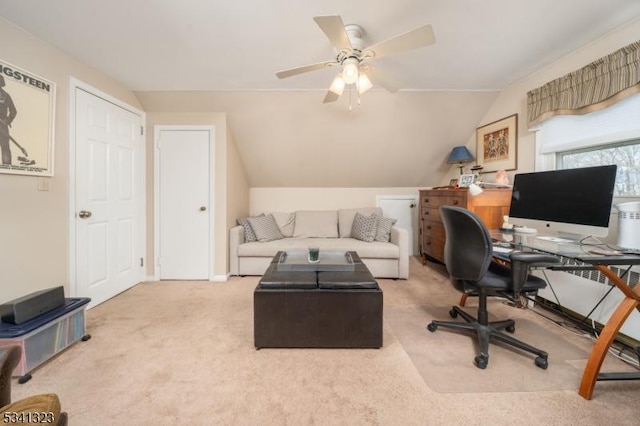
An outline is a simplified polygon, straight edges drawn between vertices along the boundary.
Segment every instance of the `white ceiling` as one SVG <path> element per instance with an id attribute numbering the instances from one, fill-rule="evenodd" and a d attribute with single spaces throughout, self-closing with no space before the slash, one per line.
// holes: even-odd
<path id="1" fill-rule="evenodd" d="M 640 0 L 253 0 L 21 0 L 0 2 L 0 15 L 83 62 L 115 78 L 134 91 L 179 90 L 266 90 L 327 89 L 335 71 L 323 70 L 282 80 L 275 78 L 276 71 L 332 59 L 333 47 L 311 18 L 320 15 L 341 15 L 345 23 L 357 23 L 364 28 L 364 41 L 368 44 L 376 43 L 426 24 L 432 24 L 436 39 L 435 45 L 381 59 L 376 64 L 404 82 L 404 88 L 418 90 L 499 90 L 640 15 Z"/>

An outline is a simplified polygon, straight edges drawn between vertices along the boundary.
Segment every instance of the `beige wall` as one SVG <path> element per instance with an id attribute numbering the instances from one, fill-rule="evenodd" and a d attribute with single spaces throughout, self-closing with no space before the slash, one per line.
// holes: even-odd
<path id="1" fill-rule="evenodd" d="M 392 94 L 380 89 L 373 89 L 362 96 L 361 106 L 353 105 L 353 111 L 348 111 L 348 94 L 333 104 L 322 104 L 325 91 L 217 91 L 135 92 L 141 103 L 154 111 L 197 111 L 226 112 L 251 187 L 336 187 L 415 187 L 437 184 L 449 169 L 446 159 L 453 146 L 463 144 L 497 96 L 497 92 L 403 91 Z"/>
<path id="2" fill-rule="evenodd" d="M 68 184 L 68 147 L 69 123 L 68 104 L 69 78 L 72 76 L 136 108 L 141 108 L 135 95 L 119 83 L 83 64 L 0 18 L 0 45 L 1 59 L 40 76 L 56 84 L 54 177 L 49 178 L 0 174 L 0 255 L 2 271 L 0 287 L 0 303 L 35 291 L 58 285 L 64 285 L 69 295 L 68 281 Z M 37 191 L 38 179 L 47 180 L 49 191 Z M 18 110 L 29 107 L 17 104 Z"/>
<path id="3" fill-rule="evenodd" d="M 418 188 L 382 188 L 250 188 L 250 214 L 279 211 L 288 212 L 299 210 L 329 210 L 345 208 L 371 207 L 376 205 L 376 196 L 408 195 L 418 197 Z"/>
<path id="4" fill-rule="evenodd" d="M 228 230 L 235 225 L 235 217 L 232 224 L 228 224 L 230 212 L 243 211 L 248 210 L 248 187 L 242 164 L 237 154 L 233 139 L 228 132 L 225 113 L 202 112 L 197 113 L 165 112 L 153 112 L 153 106 L 147 106 L 147 126 L 147 169 L 146 180 L 147 206 L 151 206 L 147 209 L 147 257 L 151 260 L 155 259 L 154 248 L 154 214 L 153 210 L 154 200 L 154 126 L 161 125 L 199 125 L 215 127 L 215 156 L 214 187 L 215 199 L 213 233 L 214 231 L 214 274 L 220 278 L 228 273 Z M 147 274 L 153 277 L 155 261 L 148 261 L 147 266 Z"/>
<path id="5" fill-rule="evenodd" d="M 250 205 L 249 192 L 250 190 L 244 165 L 237 149 L 234 137 L 232 131 L 227 127 L 227 189 L 226 235 L 228 235 L 228 230 L 232 227 L 236 225 L 237 218 L 249 215 Z M 225 252 L 227 269 L 228 272 L 228 265 L 229 251 L 227 243 Z"/>
<path id="6" fill-rule="evenodd" d="M 516 171 L 508 173 L 511 180 L 516 172 L 529 172 L 535 170 L 535 154 L 534 133 L 528 130 L 527 115 L 527 92 L 566 74 L 576 70 L 633 42 L 640 40 L 640 18 L 622 27 L 570 54 L 537 72 L 523 79 L 502 91 L 491 105 L 484 116 L 479 125 L 490 123 L 515 113 L 518 113 L 518 167 Z M 468 138 L 467 146 L 475 153 L 475 133 Z M 448 182 L 450 176 L 455 176 L 452 169 L 449 175 L 442 180 L 441 184 Z M 492 181 L 496 174 L 489 174 L 486 180 Z"/>
<path id="7" fill-rule="evenodd" d="M 512 114 L 518 113 L 518 167 L 516 171 L 508 172 L 511 182 L 515 173 L 530 172 L 536 170 L 535 133 L 528 130 L 527 113 L 527 92 L 566 74 L 576 70 L 633 42 L 640 40 L 640 18 L 630 23 L 589 44 L 541 70 L 525 78 L 501 92 L 488 110 L 480 125 L 489 123 Z M 610 243 L 615 243 L 617 239 L 618 218 L 617 211 L 613 208 L 610 223 L 609 235 L 601 240 Z M 467 146 L 475 148 L 475 134 L 469 138 Z M 491 173 L 484 178 L 488 181 L 493 181 L 496 174 Z M 456 176 L 452 170 L 442 183 L 448 182 L 450 176 Z M 614 204 L 619 201 L 614 200 Z"/>
<path id="8" fill-rule="evenodd" d="M 417 185 L 444 184 L 457 175 L 457 168 L 442 164 L 451 147 L 466 140 L 471 152 L 475 152 L 475 127 L 515 113 L 519 114 L 518 172 L 534 170 L 533 134 L 526 127 L 526 92 L 637 40 L 640 33 L 640 21 L 635 21 L 511 86 L 498 95 L 489 92 L 472 94 L 451 92 L 399 93 L 394 96 L 375 91 L 365 98 L 359 114 L 345 115 L 346 104 L 339 103 L 320 111 L 322 92 L 252 92 L 222 93 L 134 94 L 121 84 L 85 65 L 0 18 L 0 50 L 4 60 L 56 83 L 55 154 L 55 176 L 51 178 L 0 174 L 0 236 L 0 256 L 3 270 L 0 302 L 55 285 L 68 285 L 68 85 L 72 76 L 130 105 L 147 111 L 148 144 L 155 124 L 203 124 L 216 126 L 216 144 L 215 273 L 221 275 L 227 272 L 228 229 L 235 223 L 235 218 L 250 211 L 310 208 L 329 208 L 375 204 L 375 195 L 417 194 Z M 342 169 L 343 180 L 331 175 L 331 191 L 324 184 L 313 188 L 296 188 L 285 175 L 270 173 L 273 156 L 265 147 L 276 146 L 296 151 L 301 149 L 295 145 L 312 139 L 311 147 L 321 146 L 327 140 L 356 143 L 358 148 L 384 152 L 388 162 L 367 167 L 375 178 L 360 185 L 349 185 L 362 175 Z M 147 150 L 147 215 L 153 216 L 153 150 L 150 144 Z M 393 178 L 400 182 L 397 188 L 385 188 L 389 184 L 379 180 L 382 167 L 392 167 Z M 153 221 L 148 219 L 147 257 L 153 257 Z M 37 191 L 38 179 L 47 179 L 50 191 Z M 373 131 L 361 123 L 368 117 L 377 123 Z M 352 155 L 346 162 L 331 151 L 332 158 L 347 165 L 357 157 Z M 309 173 L 303 164 L 289 164 L 300 172 Z M 318 161 L 314 150 L 307 146 L 307 155 Z M 255 171 L 254 176 L 271 176 L 252 181 L 250 171 Z M 419 166 L 406 167 L 416 157 Z M 272 186 L 268 182 L 278 181 L 277 175 L 284 180 Z M 342 124 L 336 128 L 330 124 L 336 120 Z M 235 133 L 230 135 L 226 120 Z M 382 121 L 387 127 L 377 127 Z"/>

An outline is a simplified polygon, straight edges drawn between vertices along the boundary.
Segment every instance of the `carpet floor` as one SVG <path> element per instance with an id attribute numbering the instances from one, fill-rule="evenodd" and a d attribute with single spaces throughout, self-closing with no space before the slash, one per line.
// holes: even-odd
<path id="1" fill-rule="evenodd" d="M 448 282 L 441 267 L 424 266 L 415 258 L 411 259 L 409 280 L 379 280 L 384 293 L 383 349 L 264 349 L 256 351 L 253 345 L 253 292 L 259 277 L 233 277 L 226 282 L 166 281 L 142 283 L 87 312 L 87 332 L 93 336 L 88 342 L 78 342 L 33 372 L 33 378 L 22 386 L 13 380 L 13 399 L 44 392 L 57 392 L 72 425 L 317 425 L 446 425 L 450 424 L 591 425 L 635 425 L 640 416 L 639 395 L 640 382 L 598 382 L 593 400 L 587 401 L 576 394 L 581 372 L 593 342 L 550 324 L 529 310 L 518 310 L 492 300 L 489 310 L 516 318 L 516 335 L 537 340 L 550 354 L 548 371 L 535 367 L 533 358 L 493 345 L 488 369 L 478 370 L 472 365 L 476 347 L 471 337 L 441 330 L 431 334 L 424 328 L 431 318 L 448 319 L 447 307 L 458 302 L 459 296 Z M 628 368 L 617 359 L 608 356 L 607 366 Z"/>

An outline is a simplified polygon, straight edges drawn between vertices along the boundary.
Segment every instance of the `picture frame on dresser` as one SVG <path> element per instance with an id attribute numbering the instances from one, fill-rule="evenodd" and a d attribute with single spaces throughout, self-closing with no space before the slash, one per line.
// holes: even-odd
<path id="1" fill-rule="evenodd" d="M 474 184 L 478 176 L 475 174 L 463 174 L 458 178 L 457 185 L 458 187 L 463 188 L 469 187 L 473 182 Z"/>
<path id="2" fill-rule="evenodd" d="M 482 173 L 496 172 L 499 170 L 512 171 L 517 169 L 517 122 L 518 114 L 514 114 L 509 116 L 477 128 L 476 133 L 476 158 L 477 163 L 483 166 Z"/>

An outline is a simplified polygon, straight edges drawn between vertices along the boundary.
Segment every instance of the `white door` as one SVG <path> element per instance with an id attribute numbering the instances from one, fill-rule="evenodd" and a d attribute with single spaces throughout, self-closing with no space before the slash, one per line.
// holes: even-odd
<path id="1" fill-rule="evenodd" d="M 417 220 L 417 197 L 409 196 L 377 196 L 377 206 L 381 208 L 385 217 L 388 217 L 397 219 L 396 225 L 407 230 L 409 239 L 409 255 L 413 255 L 414 251 L 414 224 Z"/>
<path id="2" fill-rule="evenodd" d="M 160 126 L 156 128 L 156 142 L 157 188 L 156 193 L 158 210 L 157 259 L 158 275 L 159 279 L 209 280 L 212 261 L 211 245 L 212 247 L 210 195 L 211 183 L 210 162 L 213 136 L 211 128 L 172 128 L 168 126 Z"/>
<path id="3" fill-rule="evenodd" d="M 91 306 L 97 305 L 144 280 L 144 145 L 141 116 L 75 86 L 74 96 L 75 112 L 75 162 L 74 199 L 75 254 L 75 279 L 77 296 L 92 298 Z"/>

